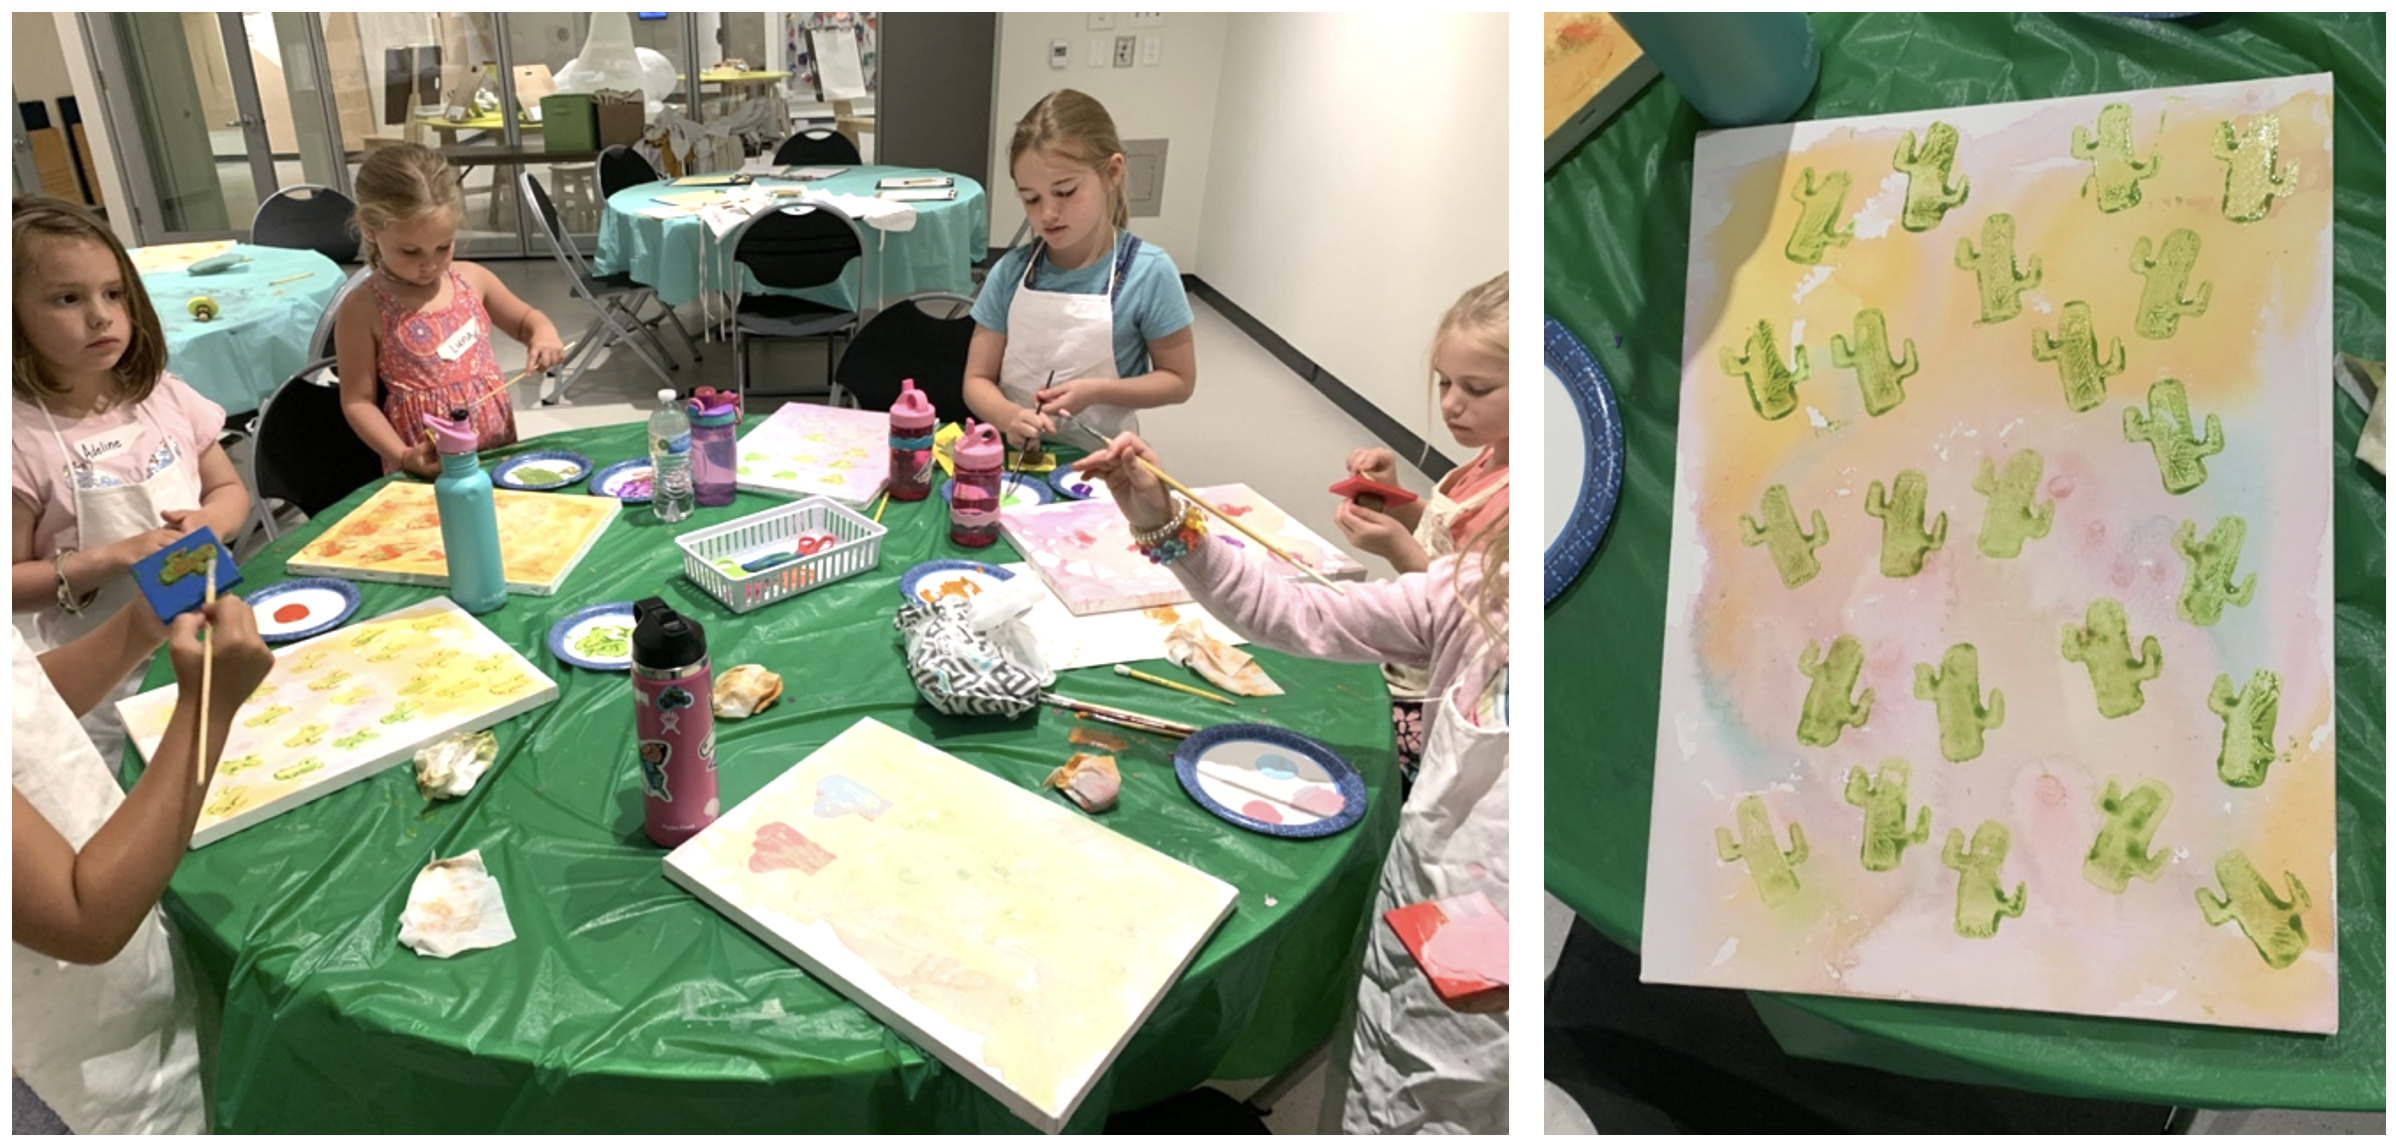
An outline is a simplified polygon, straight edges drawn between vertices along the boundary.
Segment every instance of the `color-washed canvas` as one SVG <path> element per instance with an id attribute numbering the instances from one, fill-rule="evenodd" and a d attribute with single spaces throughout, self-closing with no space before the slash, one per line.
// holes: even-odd
<path id="1" fill-rule="evenodd" d="M 1092 500 L 1010 510 L 1001 516 L 1001 530 L 1074 615 L 1181 604 L 1191 598 L 1169 571 L 1148 561 L 1132 544 L 1130 531 L 1119 508 L 1110 501 Z M 1241 483 L 1197 488 L 1198 495 L 1331 579 L 1361 580 L 1365 571 L 1360 564 Z M 1208 544 L 1227 544 L 1293 578 L 1305 575 L 1210 516 Z"/>

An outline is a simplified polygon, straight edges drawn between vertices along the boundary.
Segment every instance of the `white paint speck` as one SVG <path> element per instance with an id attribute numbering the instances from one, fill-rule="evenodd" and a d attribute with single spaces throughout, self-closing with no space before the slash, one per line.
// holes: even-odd
<path id="1" fill-rule="evenodd" d="M 1805 296 L 1828 281 L 1833 272 L 1830 267 L 1818 266 L 1799 281 L 1792 295 L 1791 302 L 1802 302 Z"/>
<path id="2" fill-rule="evenodd" d="M 2329 723 L 2325 722 L 2316 726 L 2311 735 L 2307 746 L 2311 749 L 2317 751 L 2327 744 L 2331 735 L 2331 727 Z"/>
<path id="3" fill-rule="evenodd" d="M 1684 763 L 1692 762 L 1698 752 L 1704 726 L 1696 714 L 1684 711 L 1676 714 L 1674 725 L 1676 739 Z"/>
<path id="4" fill-rule="evenodd" d="M 1726 939 L 1718 949 L 1711 966 L 1721 966 L 1734 956 L 1739 944 L 1737 938 L 1734 936 Z"/>
<path id="5" fill-rule="evenodd" d="M 1815 429 L 1827 429 L 1830 424 L 1829 420 L 1815 407 L 1808 405 L 1807 410 L 1807 416 Z"/>
<path id="6" fill-rule="evenodd" d="M 2015 429 L 2023 425 L 2026 419 L 2018 418 L 2001 428 L 1999 432 L 1999 437 L 2003 438 L 2007 436 Z"/>

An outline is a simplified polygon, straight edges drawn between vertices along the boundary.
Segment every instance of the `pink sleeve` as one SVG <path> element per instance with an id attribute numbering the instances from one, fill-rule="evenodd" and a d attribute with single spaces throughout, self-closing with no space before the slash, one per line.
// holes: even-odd
<path id="1" fill-rule="evenodd" d="M 1199 603 L 1220 620 L 1250 641 L 1304 656 L 1339 661 L 1430 666 L 1434 659 L 1437 625 L 1434 602 L 1450 596 L 1451 562 L 1434 563 L 1431 572 L 1404 575 L 1391 582 L 1343 582 L 1345 593 L 1336 593 L 1308 579 L 1284 577 L 1280 568 L 1266 569 L 1267 560 L 1249 560 L 1244 552 L 1212 536 L 1191 553 L 1168 566 Z"/>
<path id="2" fill-rule="evenodd" d="M 227 419 L 222 407 L 202 395 L 171 373 L 162 374 L 146 405 L 162 426 L 172 433 L 195 459 L 216 443 Z"/>

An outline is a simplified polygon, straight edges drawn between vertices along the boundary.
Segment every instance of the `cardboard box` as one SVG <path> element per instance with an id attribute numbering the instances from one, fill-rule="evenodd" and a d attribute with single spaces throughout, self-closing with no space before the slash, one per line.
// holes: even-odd
<path id="1" fill-rule="evenodd" d="M 588 93 L 565 93 L 545 96 L 540 99 L 544 150 L 562 152 L 592 151 L 600 149 L 596 107 Z"/>
<path id="2" fill-rule="evenodd" d="M 644 101 L 637 93 L 626 99 L 611 98 L 610 93 L 600 91 L 592 96 L 596 117 L 597 147 L 603 148 L 620 144 L 629 145 L 638 143 L 645 132 L 646 121 Z"/>

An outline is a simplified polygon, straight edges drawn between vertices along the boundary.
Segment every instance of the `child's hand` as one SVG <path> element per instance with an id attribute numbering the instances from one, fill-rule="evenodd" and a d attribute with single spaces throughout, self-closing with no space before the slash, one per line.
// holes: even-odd
<path id="1" fill-rule="evenodd" d="M 250 606 L 239 596 L 222 595 L 211 605 L 178 616 L 172 626 L 169 653 L 181 694 L 197 697 L 206 653 L 199 634 L 204 620 L 211 632 L 207 644 L 213 646 L 214 665 L 210 702 L 214 719 L 228 716 L 261 685 L 276 661 L 260 635 Z"/>
<path id="2" fill-rule="evenodd" d="M 436 448 L 430 439 L 423 439 L 410 447 L 401 459 L 400 468 L 411 475 L 426 479 L 437 478 L 442 471 Z"/>
<path id="3" fill-rule="evenodd" d="M 527 370 L 548 370 L 562 362 L 565 356 L 564 345 L 552 329 L 537 335 L 528 345 Z"/>
<path id="4" fill-rule="evenodd" d="M 160 512 L 166 528 L 181 536 L 187 536 L 209 523 L 202 517 L 199 508 L 180 510 L 167 510 Z"/>
<path id="5" fill-rule="evenodd" d="M 1071 380 L 1043 388 L 1034 396 L 1042 414 L 1068 416 L 1083 412 L 1093 405 L 1104 404 L 1109 380 L 1085 378 Z"/>
<path id="6" fill-rule="evenodd" d="M 135 564 L 180 539 L 184 532 L 171 528 L 158 528 L 132 535 L 105 547 L 112 564 L 121 569 L 129 569 Z"/>
<path id="7" fill-rule="evenodd" d="M 1054 433 L 1055 425 L 1053 421 L 1036 410 L 1016 406 L 1000 428 L 1002 434 L 1010 443 L 1020 446 L 1032 441 L 1045 439 Z"/>
<path id="8" fill-rule="evenodd" d="M 1343 500 L 1335 509 L 1335 523 L 1350 543 L 1366 552 L 1396 564 L 1398 558 L 1406 549 L 1418 546 L 1410 532 L 1389 515 L 1362 507 L 1353 500 Z"/>
<path id="9" fill-rule="evenodd" d="M 1104 448 L 1081 459 L 1074 467 L 1080 474 L 1103 481 L 1134 532 L 1146 532 L 1161 527 L 1173 517 L 1174 509 L 1169 490 L 1152 472 L 1138 464 L 1138 459 L 1156 461 L 1154 450 L 1136 435 L 1127 432 L 1118 436 Z"/>
<path id="10" fill-rule="evenodd" d="M 1403 488 L 1398 479 L 1396 456 L 1390 449 L 1376 447 L 1353 449 L 1347 459 L 1347 470 L 1352 475 L 1395 487 Z"/>

